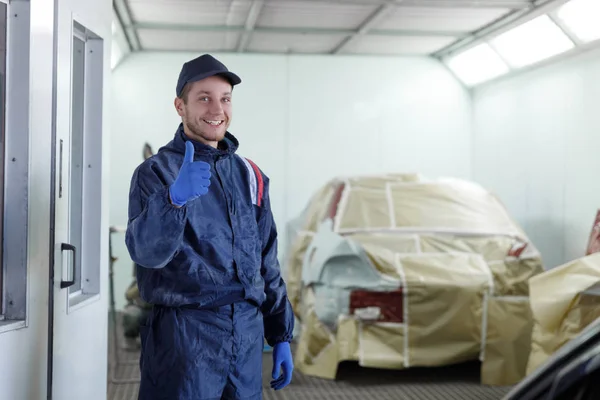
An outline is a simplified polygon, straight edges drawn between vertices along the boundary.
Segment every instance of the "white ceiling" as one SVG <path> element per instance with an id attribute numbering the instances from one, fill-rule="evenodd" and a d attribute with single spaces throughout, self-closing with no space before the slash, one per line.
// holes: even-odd
<path id="1" fill-rule="evenodd" d="M 433 55 L 462 39 L 469 39 L 480 30 L 498 21 L 532 9 L 541 0 L 303 0 L 115 0 L 116 10 L 134 51 L 162 51 L 296 53 L 392 55 Z"/>

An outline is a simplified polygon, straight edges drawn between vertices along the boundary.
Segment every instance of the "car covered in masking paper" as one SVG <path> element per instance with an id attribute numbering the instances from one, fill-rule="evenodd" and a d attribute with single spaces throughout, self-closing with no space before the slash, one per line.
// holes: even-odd
<path id="1" fill-rule="evenodd" d="M 528 279 L 544 271 L 540 254 L 524 232 L 494 195 L 473 182 L 454 178 L 429 180 L 413 173 L 331 179 L 312 196 L 302 215 L 288 225 L 288 246 L 284 265 L 289 297 L 300 326 L 300 331 L 295 359 L 297 367 L 305 374 L 334 380 L 340 361 L 357 361 L 364 367 L 403 369 L 413 367 L 441 366 L 478 359 L 482 361 L 482 384 L 511 385 L 524 378 L 530 349 L 533 322 L 528 299 Z"/>
<path id="2" fill-rule="evenodd" d="M 530 280 L 530 307 L 535 320 L 532 333 L 532 344 L 527 369 L 527 375 L 531 374 L 548 360 L 561 348 L 576 337 L 590 325 L 600 320 L 600 252 L 595 252 L 568 262 L 536 276 Z"/>

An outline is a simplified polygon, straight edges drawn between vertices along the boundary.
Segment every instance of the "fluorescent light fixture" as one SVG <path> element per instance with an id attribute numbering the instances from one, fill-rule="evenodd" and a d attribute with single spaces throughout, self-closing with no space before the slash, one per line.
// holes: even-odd
<path id="1" fill-rule="evenodd" d="M 560 8 L 556 14 L 557 18 L 565 25 L 568 30 L 580 40 L 584 42 L 589 42 L 600 39 L 600 0 L 572 0 Z"/>
<path id="2" fill-rule="evenodd" d="M 524 67 L 554 56 L 574 48 L 575 44 L 564 33 L 547 15 L 542 15 L 502 34 L 489 42 L 505 61 L 509 63 L 512 67 L 517 68 Z"/>
<path id="3" fill-rule="evenodd" d="M 488 80 L 496 78 L 509 72 L 510 68 L 506 64 L 499 56 L 489 45 L 484 43 L 467 50 L 449 59 L 446 63 L 456 76 L 468 86 L 473 86 Z"/>
<path id="4" fill-rule="evenodd" d="M 116 34 L 117 28 L 115 21 L 113 19 L 112 24 L 112 33 L 114 36 L 115 32 Z"/>

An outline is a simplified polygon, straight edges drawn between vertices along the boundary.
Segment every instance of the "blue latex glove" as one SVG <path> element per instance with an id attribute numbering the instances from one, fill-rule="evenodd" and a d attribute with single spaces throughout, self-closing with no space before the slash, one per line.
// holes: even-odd
<path id="1" fill-rule="evenodd" d="M 186 141 L 186 149 L 183 162 L 178 175 L 174 183 L 170 186 L 169 191 L 171 202 L 173 205 L 181 207 L 188 202 L 197 198 L 207 193 L 210 185 L 210 166 L 208 163 L 201 161 L 194 162 L 194 146 L 190 141 Z"/>
<path id="2" fill-rule="evenodd" d="M 275 345 L 273 349 L 273 361 L 272 380 L 270 385 L 272 389 L 279 390 L 285 387 L 291 382 L 293 369 L 294 368 L 290 346 L 289 342 L 283 342 Z M 280 376 L 280 368 L 283 372 Z"/>

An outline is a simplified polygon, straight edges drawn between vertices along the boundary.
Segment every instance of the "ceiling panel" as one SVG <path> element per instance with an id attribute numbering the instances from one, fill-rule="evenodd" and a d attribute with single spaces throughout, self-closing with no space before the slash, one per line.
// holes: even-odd
<path id="1" fill-rule="evenodd" d="M 128 0 L 132 15 L 133 20 L 138 23 L 153 23 L 170 24 L 193 25 L 206 25 L 210 26 L 221 25 L 243 25 L 245 21 L 250 8 L 251 2 L 247 0 Z"/>
<path id="2" fill-rule="evenodd" d="M 251 52 L 286 53 L 329 53 L 349 34 L 365 23 L 380 5 L 391 0 L 263 0 L 256 16 L 252 11 L 256 0 L 125 0 L 129 5 L 143 48 L 148 50 L 217 51 L 236 51 L 243 27 L 249 17 L 258 16 L 246 50 Z M 503 17 L 511 12 L 507 5 L 493 6 L 485 0 L 430 0 L 405 0 L 395 2 L 390 12 L 372 24 L 370 31 L 352 41 L 342 49 L 340 53 L 369 54 L 428 55 L 454 42 L 459 38 Z M 405 31 L 403 36 L 381 31 Z"/>
<path id="3" fill-rule="evenodd" d="M 248 51 L 257 52 L 274 53 L 326 53 L 330 51 L 346 36 L 342 35 L 315 35 L 293 34 L 276 34 L 259 32 L 255 32 L 252 37 L 248 47 Z"/>
<path id="4" fill-rule="evenodd" d="M 189 51 L 201 52 L 216 51 L 229 51 L 234 50 L 238 43 L 240 36 L 239 32 L 214 32 L 192 31 L 179 31 L 139 29 L 138 34 L 143 50 L 147 50 L 151 51 L 156 50 Z"/>
<path id="5" fill-rule="evenodd" d="M 415 7 L 399 6 L 394 10 L 378 24 L 377 29 L 429 31 L 445 31 L 466 32 L 475 30 L 497 19 L 511 11 L 510 9 L 498 8 L 465 8 L 447 7 L 443 8 L 423 7 Z"/>
<path id="6" fill-rule="evenodd" d="M 265 4 L 256 25 L 262 27 L 290 27 L 344 29 L 356 29 L 377 7 L 377 5 L 357 4 L 327 3 L 292 1 L 273 1 Z"/>
<path id="7" fill-rule="evenodd" d="M 411 36 L 395 36 L 370 35 L 357 38 L 343 49 L 339 54 L 366 54 L 375 55 L 379 54 L 384 55 L 426 55 L 438 50 L 452 43 L 455 39 L 451 37 Z"/>

